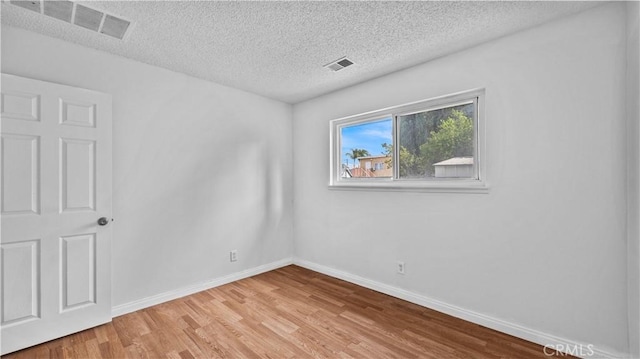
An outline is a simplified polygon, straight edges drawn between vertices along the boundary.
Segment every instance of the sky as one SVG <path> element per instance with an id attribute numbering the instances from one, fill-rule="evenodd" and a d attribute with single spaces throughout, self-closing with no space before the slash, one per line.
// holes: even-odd
<path id="1" fill-rule="evenodd" d="M 349 167 L 353 167 L 353 160 L 345 154 L 351 152 L 351 149 L 365 149 L 373 156 L 383 154 L 382 142 L 392 144 L 392 119 L 390 117 L 380 120 L 341 128 L 341 143 L 342 163 L 348 163 Z"/>

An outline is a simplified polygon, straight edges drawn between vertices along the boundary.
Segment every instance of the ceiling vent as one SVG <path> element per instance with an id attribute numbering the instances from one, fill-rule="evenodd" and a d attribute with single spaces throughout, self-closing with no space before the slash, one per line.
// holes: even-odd
<path id="1" fill-rule="evenodd" d="M 323 66 L 335 72 L 343 69 L 354 64 L 353 62 L 345 57 L 344 57 Z"/>
<path id="2" fill-rule="evenodd" d="M 79 26 L 92 31 L 100 33 L 122 40 L 124 40 L 128 30 L 130 30 L 132 25 L 130 21 L 111 15 L 84 5 L 79 4 L 66 0 L 57 1 L 51 0 L 9 0 L 11 4 L 60 20 Z"/>
<path id="3" fill-rule="evenodd" d="M 41 11 L 41 5 L 40 1 L 11 1 L 11 4 L 30 10 L 40 13 Z"/>
<path id="4" fill-rule="evenodd" d="M 73 16 L 73 3 L 69 1 L 44 1 L 44 14 L 66 22 L 70 23 Z"/>
<path id="5" fill-rule="evenodd" d="M 93 31 L 99 31 L 102 20 L 104 14 L 99 11 L 95 10 L 79 4 L 76 4 L 76 10 L 74 20 L 74 24 Z"/>

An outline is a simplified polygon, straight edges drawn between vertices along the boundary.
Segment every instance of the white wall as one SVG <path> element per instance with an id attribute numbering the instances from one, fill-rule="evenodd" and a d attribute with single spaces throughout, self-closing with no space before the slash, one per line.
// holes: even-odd
<path id="1" fill-rule="evenodd" d="M 512 324 L 523 330 L 551 335 L 613 352 L 629 352 L 627 321 L 626 156 L 625 5 L 617 2 L 475 47 L 431 62 L 295 105 L 293 126 L 294 174 L 294 235 L 297 260 L 413 293 Z M 329 120 L 340 117 L 475 88 L 486 88 L 487 167 L 490 194 L 440 194 L 329 190 Z M 395 274 L 396 260 L 406 261 L 406 275 Z"/>
<path id="2" fill-rule="evenodd" d="M 640 358 L 640 207 L 640 148 L 639 144 L 640 134 L 640 2 L 627 2 L 627 110 L 628 126 L 627 130 L 628 158 L 628 214 L 628 285 L 629 324 L 630 351 L 633 357 Z"/>
<path id="3" fill-rule="evenodd" d="M 113 305 L 117 306 L 292 257 L 291 140 L 291 106 L 244 92 L 11 27 L 2 26 L 2 72 L 106 92 L 113 95 L 114 142 L 113 158 L 114 230 L 112 262 Z M 239 250 L 239 262 L 230 263 L 228 252 L 233 249 Z"/>

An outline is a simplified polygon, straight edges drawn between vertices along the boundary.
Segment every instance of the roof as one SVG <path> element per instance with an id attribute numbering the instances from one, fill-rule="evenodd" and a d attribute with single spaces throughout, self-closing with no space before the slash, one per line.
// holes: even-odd
<path id="1" fill-rule="evenodd" d="M 473 165 L 473 157 L 455 157 L 433 164 L 435 166 L 444 166 L 463 165 Z"/>

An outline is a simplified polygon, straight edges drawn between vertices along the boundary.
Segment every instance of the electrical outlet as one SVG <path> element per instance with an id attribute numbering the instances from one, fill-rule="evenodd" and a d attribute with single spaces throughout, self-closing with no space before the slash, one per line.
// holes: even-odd
<path id="1" fill-rule="evenodd" d="M 400 274 L 405 274 L 405 263 L 401 261 L 398 261 L 397 264 L 397 273 Z"/>
<path id="2" fill-rule="evenodd" d="M 230 262 L 234 262 L 238 260 L 238 255 L 237 250 L 233 250 L 231 251 L 230 252 Z"/>

